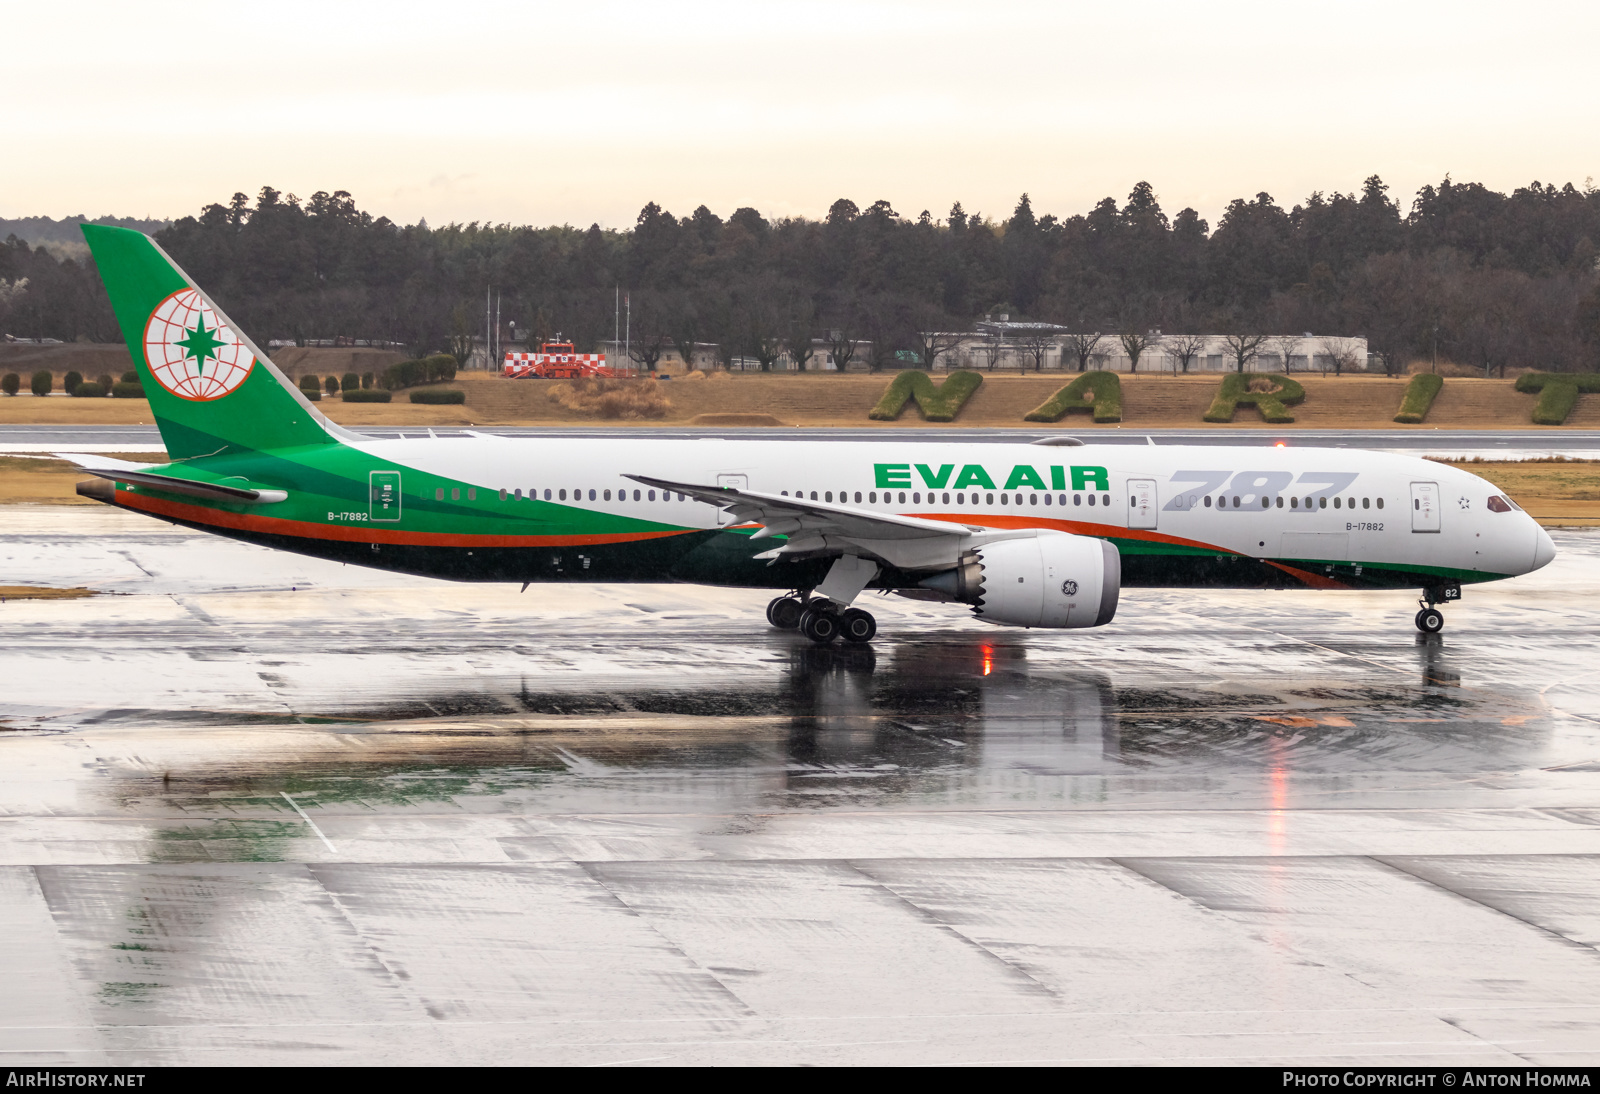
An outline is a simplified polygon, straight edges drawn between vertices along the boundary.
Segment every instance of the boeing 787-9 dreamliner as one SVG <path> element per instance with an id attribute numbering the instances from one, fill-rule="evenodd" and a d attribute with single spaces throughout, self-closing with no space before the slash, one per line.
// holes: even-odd
<path id="1" fill-rule="evenodd" d="M 1464 585 L 1526 574 L 1554 558 L 1553 542 L 1534 520 L 1488 481 L 1436 463 L 1383 453 L 1303 447 L 1101 446 L 1059 436 L 1028 444 L 816 440 L 780 435 L 768 440 L 460 436 L 371 438 L 329 421 L 148 236 L 121 228 L 84 226 L 171 462 L 153 466 L 62 453 L 98 477 L 78 485 L 80 494 L 184 526 L 278 549 L 398 572 L 476 582 L 683 582 L 772 590 L 767 620 L 819 643 L 871 641 L 877 622 L 856 603 L 867 589 L 966 606 L 984 622 L 1022 627 L 1087 629 L 1112 622 L 1122 587 L 1420 589 L 1416 627 L 1432 633 L 1444 624 L 1436 604 L 1458 598 Z"/>

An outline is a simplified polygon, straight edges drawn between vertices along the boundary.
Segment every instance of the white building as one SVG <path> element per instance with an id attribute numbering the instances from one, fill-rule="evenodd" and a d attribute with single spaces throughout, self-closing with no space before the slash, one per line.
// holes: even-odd
<path id="1" fill-rule="evenodd" d="M 1072 330 L 1055 324 L 984 321 L 976 332 L 950 336 L 957 345 L 940 360 L 940 368 L 1054 370 L 1076 371 L 1080 365 Z M 1247 336 L 1245 372 L 1308 372 L 1363 371 L 1367 368 L 1368 350 L 1366 338 L 1302 333 Z M 1138 360 L 1137 372 L 1225 372 L 1237 369 L 1238 355 L 1228 336 L 1171 334 L 1149 331 Z M 1095 339 L 1087 364 L 1090 369 L 1125 372 L 1133 370 L 1132 358 L 1120 335 L 1110 332 Z M 1189 359 L 1185 370 L 1182 359 L 1186 353 Z"/>

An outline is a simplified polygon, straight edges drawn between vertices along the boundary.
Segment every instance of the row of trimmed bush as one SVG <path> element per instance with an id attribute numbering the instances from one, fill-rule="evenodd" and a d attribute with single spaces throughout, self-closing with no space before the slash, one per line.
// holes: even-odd
<path id="1" fill-rule="evenodd" d="M 897 419 L 908 401 L 915 400 L 924 419 L 931 422 L 950 422 L 983 381 L 982 375 L 974 371 L 960 370 L 950 372 L 944 382 L 936 387 L 925 371 L 909 370 L 897 375 L 890 383 L 884 394 L 868 414 L 870 420 L 892 421 Z"/>
<path id="2" fill-rule="evenodd" d="M 424 358 L 401 361 L 387 367 L 380 378 L 379 385 L 391 392 L 423 384 L 454 381 L 457 371 L 457 359 L 449 354 L 439 353 Z"/>
<path id="3" fill-rule="evenodd" d="M 63 389 L 70 395 L 77 397 L 103 397 L 109 395 L 120 398 L 144 398 L 144 392 L 136 373 L 131 370 L 123 374 L 121 381 L 115 381 L 107 374 L 94 381 L 86 381 L 79 372 L 68 372 L 64 378 Z M 30 376 L 30 391 L 37 396 L 48 396 L 54 388 L 54 376 L 49 370 L 39 370 Z M 21 388 L 21 379 L 17 373 L 9 373 L 0 378 L 0 392 L 7 396 L 16 396 Z"/>

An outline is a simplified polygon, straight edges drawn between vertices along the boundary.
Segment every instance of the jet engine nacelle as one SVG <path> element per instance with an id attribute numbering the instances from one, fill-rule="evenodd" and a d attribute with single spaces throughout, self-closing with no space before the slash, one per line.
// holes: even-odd
<path id="1" fill-rule="evenodd" d="M 968 553 L 959 567 L 924 580 L 921 585 L 973 605 L 974 615 L 986 621 L 1002 625 L 1054 628 L 1086 628 L 1104 625 L 1113 619 L 1120 594 L 1120 554 L 1111 542 L 1066 533 L 1043 531 L 1032 537 L 1004 540 L 984 545 Z"/>

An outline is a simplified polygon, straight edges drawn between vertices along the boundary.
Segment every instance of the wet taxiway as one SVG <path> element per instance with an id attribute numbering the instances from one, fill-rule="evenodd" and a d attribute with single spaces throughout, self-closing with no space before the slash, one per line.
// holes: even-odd
<path id="1" fill-rule="evenodd" d="M 1403 594 L 1128 592 L 1111 628 L 1058 635 L 987 628 L 959 610 L 889 598 L 871 604 L 883 627 L 873 649 L 819 649 L 764 627 L 760 594 L 673 586 L 469 587 L 352 569 L 213 539 L 106 509 L 8 507 L 0 513 L 0 584 L 91 585 L 101 597 L 0 604 L 0 1050 L 15 1063 L 117 1064 L 286 1062 L 827 1063 L 1123 1062 L 1593 1064 L 1600 1056 L 1600 688 L 1591 675 L 1600 600 L 1600 534 L 1557 531 L 1558 561 L 1526 579 L 1469 589 L 1440 637 L 1418 637 Z"/>

